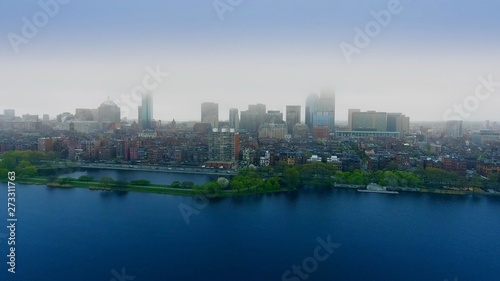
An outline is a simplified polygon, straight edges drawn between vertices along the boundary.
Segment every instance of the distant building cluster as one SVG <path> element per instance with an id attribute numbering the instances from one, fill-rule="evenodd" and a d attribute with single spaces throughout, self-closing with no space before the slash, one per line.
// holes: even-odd
<path id="1" fill-rule="evenodd" d="M 410 119 L 401 113 L 391 113 L 371 111 L 362 112 L 358 109 L 349 109 L 348 114 L 348 126 L 351 133 L 347 132 L 340 132 L 344 136 L 362 136 L 377 135 L 381 136 L 384 135 L 393 137 L 398 135 L 394 134 L 395 133 L 402 137 L 408 134 L 410 129 Z"/>
<path id="2" fill-rule="evenodd" d="M 218 103 L 206 102 L 201 104 L 200 119 L 192 122 L 162 122 L 153 118 L 153 95 L 144 94 L 137 109 L 137 120 L 122 119 L 120 108 L 108 99 L 95 108 L 77 108 L 74 113 L 64 112 L 51 119 L 46 113 L 42 116 L 26 114 L 17 117 L 15 109 L 5 109 L 0 117 L 0 152 L 15 150 L 30 150 L 52 153 L 63 159 L 86 162 L 129 163 L 141 163 L 155 165 L 180 165 L 231 168 L 239 166 L 272 166 L 282 163 L 293 165 L 320 162 L 329 164 L 334 169 L 340 171 L 371 170 L 408 170 L 436 168 L 470 176 L 474 171 L 484 177 L 500 172 L 500 127 L 495 121 L 477 125 L 457 120 L 427 124 L 410 124 L 410 118 L 401 113 L 396 113 L 348 109 L 347 126 L 337 126 L 335 118 L 335 94 L 324 89 L 320 93 L 307 96 L 304 105 L 286 105 L 284 112 L 269 108 L 263 103 L 251 104 L 245 109 L 230 108 L 227 117 L 221 120 Z"/>

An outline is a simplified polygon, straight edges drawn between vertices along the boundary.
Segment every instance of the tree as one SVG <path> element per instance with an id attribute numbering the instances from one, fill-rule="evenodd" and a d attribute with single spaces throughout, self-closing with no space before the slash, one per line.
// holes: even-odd
<path id="1" fill-rule="evenodd" d="M 230 183 L 230 187 L 234 190 L 237 190 L 238 194 L 245 186 L 245 185 L 243 177 L 239 175 L 237 175 L 232 179 Z"/>
<path id="2" fill-rule="evenodd" d="M 17 173 L 18 177 L 23 178 L 27 178 L 34 177 L 37 173 L 37 169 L 35 166 L 31 165 L 29 161 L 25 160 L 20 160 L 15 170 Z"/>
<path id="3" fill-rule="evenodd" d="M 221 187 L 222 188 L 226 188 L 229 184 L 229 180 L 223 177 L 219 177 L 217 180 L 217 182 Z"/>
<path id="4" fill-rule="evenodd" d="M 273 177 L 269 179 L 268 180 L 269 184 L 270 182 L 270 186 L 271 190 L 276 190 L 280 188 L 279 179 L 277 177 Z"/>
<path id="5" fill-rule="evenodd" d="M 182 187 L 183 188 L 193 188 L 194 184 L 193 182 L 189 181 L 184 181 L 184 183 L 183 181 L 181 185 Z"/>
<path id="6" fill-rule="evenodd" d="M 265 188 L 265 180 L 261 178 L 256 178 L 255 181 L 255 186 L 257 190 L 264 190 Z"/>
<path id="7" fill-rule="evenodd" d="M 203 193 L 205 190 L 203 185 L 193 185 L 192 188 L 192 190 L 197 191 L 199 193 Z"/>
<path id="8" fill-rule="evenodd" d="M 87 181 L 85 182 L 93 181 L 94 179 L 94 177 L 90 176 L 83 175 L 79 177 L 78 180 L 81 181 Z"/>
<path id="9" fill-rule="evenodd" d="M 38 169 L 34 166 L 29 166 L 25 168 L 24 168 L 21 173 L 24 177 L 28 178 L 36 176 Z"/>
<path id="10" fill-rule="evenodd" d="M 100 180 L 101 185 L 105 187 L 109 187 L 115 184 L 115 180 L 113 178 L 109 177 L 102 177 Z"/>
<path id="11" fill-rule="evenodd" d="M 358 170 L 353 171 L 355 172 L 350 173 L 348 180 L 349 185 L 350 184 L 361 185 L 365 184 L 365 178 L 362 173 Z"/>
<path id="12" fill-rule="evenodd" d="M 74 182 L 75 179 L 70 177 L 66 177 L 62 178 L 59 178 L 56 180 L 58 184 L 63 185 L 69 185 L 73 182 Z"/>
<path id="13" fill-rule="evenodd" d="M 492 188 L 496 190 L 500 189 L 500 174 L 498 173 L 490 173 L 488 177 L 488 180 L 487 184 L 488 188 Z"/>
<path id="14" fill-rule="evenodd" d="M 397 186 L 398 184 L 398 178 L 393 172 L 389 171 L 385 171 L 384 174 L 384 178 L 385 182 L 383 183 L 387 183 L 388 186 Z"/>
<path id="15" fill-rule="evenodd" d="M 219 193 L 221 189 L 221 187 L 217 182 L 211 181 L 206 183 L 205 182 L 204 189 L 206 191 L 215 194 Z"/>
<path id="16" fill-rule="evenodd" d="M 300 173 L 297 169 L 292 167 L 285 170 L 284 175 L 284 180 L 288 188 L 293 188 L 297 187 L 300 183 Z"/>

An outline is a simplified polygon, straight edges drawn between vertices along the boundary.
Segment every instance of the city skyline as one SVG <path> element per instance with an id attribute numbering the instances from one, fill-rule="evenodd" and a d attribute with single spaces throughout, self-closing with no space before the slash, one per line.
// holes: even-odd
<path id="1" fill-rule="evenodd" d="M 61 110 L 57 115 L 43 114 L 19 113 L 16 108 L 0 108 L 0 114 L 3 113 L 4 118 L 26 118 L 33 119 L 36 115 L 40 121 L 58 120 L 59 116 L 66 116 L 66 112 L 72 115 L 79 121 L 100 121 L 97 112 L 99 107 L 110 102 L 105 100 L 100 105 L 93 108 L 75 108 L 72 110 Z M 244 108 L 259 105 L 263 105 L 265 110 L 265 114 L 274 114 L 279 112 L 283 117 L 282 121 L 286 122 L 287 108 L 301 108 L 299 116 L 300 121 L 296 124 L 303 124 L 307 125 L 307 110 L 307 101 L 302 105 L 283 105 L 283 109 L 267 108 L 266 104 L 260 103 L 254 105 L 250 104 L 246 105 L 243 109 L 231 107 L 225 112 L 221 112 L 222 109 L 214 110 L 216 122 L 227 122 L 239 125 L 241 113 L 246 111 Z M 335 114 L 334 124 L 341 123 L 349 128 L 351 127 L 350 119 L 352 113 L 363 112 L 378 112 L 390 114 L 401 114 L 400 112 L 383 110 L 378 111 L 370 109 L 349 108 L 348 113 L 340 118 Z M 446 123 L 450 121 L 471 122 L 499 122 L 495 119 L 475 120 L 465 120 L 457 118 L 446 120 L 414 120 L 414 122 L 439 122 Z M 185 119 L 185 120 L 174 118 L 170 120 L 161 119 L 149 116 L 147 117 L 153 121 L 160 121 L 170 123 L 173 119 L 177 122 L 195 122 L 208 123 L 212 125 L 211 122 L 204 122 L 203 118 Z M 136 109 L 135 117 L 129 118 L 123 115 L 120 121 L 135 122 L 141 126 L 141 104 Z M 148 106 L 152 106 L 152 96 L 148 94 L 145 99 Z M 211 104 L 218 108 L 218 103 L 214 102 L 201 102 L 203 113 L 203 104 Z M 88 112 L 91 116 L 91 119 L 86 119 L 86 116 L 82 116 Z M 93 120 L 91 111 L 95 111 L 95 115 Z M 232 120 L 232 116 L 236 116 L 237 120 Z M 233 128 L 233 124 L 229 127 Z M 335 107 L 334 111 L 337 111 Z M 198 115 L 199 117 L 199 108 Z"/>
<path id="2" fill-rule="evenodd" d="M 0 2 L 0 151 L 4 224 L 0 233 L 4 265 L 0 280 L 252 280 L 497 280 L 500 270 L 495 261 L 500 251 L 498 215 L 500 208 L 500 38 L 499 2 L 492 0 L 178 0 L 114 1 L 29 0 Z"/>
<path id="3" fill-rule="evenodd" d="M 26 43 L 12 44 L 13 34 L 23 36 L 24 18 L 31 22 L 35 13 L 44 9 L 36 3 L 6 3 L 3 10 L 8 11 L 0 20 L 0 32 L 5 35 L 0 47 L 2 54 L 0 90 L 4 108 L 15 108 L 19 114 L 48 114 L 52 116 L 77 108 L 93 108 L 109 96 L 113 101 L 132 100 L 130 91 L 144 83 L 145 77 L 157 78 L 148 81 L 155 96 L 155 120 L 198 120 L 198 104 L 207 101 L 218 102 L 221 116 L 233 108 L 244 109 L 248 104 L 265 103 L 269 109 L 285 110 L 286 103 L 304 106 L 304 96 L 328 86 L 335 91 L 337 102 L 336 120 L 347 120 L 348 108 L 392 112 L 404 112 L 417 121 L 445 121 L 444 116 L 457 116 L 455 106 L 469 105 L 462 119 L 466 121 L 498 120 L 496 104 L 500 103 L 500 72 L 499 39 L 494 36 L 500 21 L 490 6 L 491 1 L 479 1 L 472 3 L 465 1 L 400 1 L 389 22 L 379 24 L 380 30 L 361 46 L 355 43 L 366 37 L 366 28 L 377 21 L 392 1 L 363 1 L 355 3 L 347 1 L 318 1 L 313 4 L 299 3 L 270 3 L 258 0 L 242 4 L 225 13 L 222 21 L 211 1 L 188 2 L 158 1 L 122 6 L 94 1 L 74 2 L 59 5 L 58 11 L 44 26 L 38 27 Z M 341 46 L 353 46 L 358 49 L 347 57 Z M 482 86 L 481 99 L 475 99 L 477 87 Z M 94 14 L 91 21 L 82 15 L 90 11 Z M 121 104 L 122 111 L 132 117 L 136 112 L 124 110 Z M 122 17 L 134 10 L 133 17 Z"/>

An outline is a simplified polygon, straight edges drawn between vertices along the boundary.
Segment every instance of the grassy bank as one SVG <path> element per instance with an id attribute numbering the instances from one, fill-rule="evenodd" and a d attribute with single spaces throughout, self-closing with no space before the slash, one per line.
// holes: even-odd
<path id="1" fill-rule="evenodd" d="M 34 177 L 32 178 L 20 178 L 16 179 L 16 183 L 35 185 L 45 185 L 49 187 L 60 188 L 86 188 L 93 191 L 98 191 L 105 192 L 109 191 L 128 192 L 137 192 L 186 196 L 202 196 L 210 194 L 210 197 L 218 198 L 236 196 L 241 196 L 272 193 L 287 192 L 295 189 L 285 188 L 281 188 L 270 190 L 260 189 L 255 187 L 233 190 L 235 189 L 224 189 L 208 192 L 210 191 L 191 188 L 182 188 L 178 186 L 155 184 L 140 185 L 121 182 L 121 186 L 117 186 L 117 183 L 104 183 L 100 181 L 94 181 L 73 179 L 69 182 L 59 181 L 51 181 L 47 178 L 41 177 Z M 403 191 L 406 192 L 414 192 L 434 194 L 455 195 L 479 195 L 500 196 L 500 193 L 490 193 L 478 188 L 471 190 L 459 190 L 439 188 L 420 188 L 420 191 Z M 7 183 L 4 179 L 2 182 Z"/>
<path id="2" fill-rule="evenodd" d="M 35 178 L 18 178 L 15 182 L 19 184 L 40 185 L 45 185 L 49 187 L 66 189 L 67 188 L 85 188 L 94 191 L 107 191 L 130 192 L 138 192 L 147 193 L 164 194 L 184 196 L 202 196 L 207 194 L 206 192 L 189 188 L 172 187 L 172 185 L 148 184 L 150 185 L 137 185 L 127 184 L 127 186 L 121 187 L 104 184 L 98 181 L 83 181 L 76 179 L 73 180 L 69 183 L 60 183 L 55 181 L 51 181 L 47 178 L 37 177 Z M 224 197 L 239 196 L 270 193 L 289 191 L 289 189 L 281 189 L 269 191 L 269 190 L 246 189 L 241 191 L 233 190 L 222 190 L 215 193 L 210 193 L 212 197 Z M 8 181 L 1 181 L 5 183 Z"/>

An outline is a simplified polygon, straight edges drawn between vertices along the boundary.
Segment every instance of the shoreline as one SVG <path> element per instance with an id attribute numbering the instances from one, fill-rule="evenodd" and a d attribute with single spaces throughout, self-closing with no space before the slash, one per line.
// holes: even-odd
<path id="1" fill-rule="evenodd" d="M 277 190 L 263 190 L 247 189 L 238 191 L 230 190 L 223 190 L 215 194 L 208 192 L 197 190 L 182 188 L 175 188 L 164 185 L 152 184 L 148 186 L 133 185 L 123 188 L 106 186 L 108 187 L 99 186 L 99 182 L 84 182 L 76 180 L 70 184 L 61 184 L 54 182 L 48 182 L 48 180 L 41 178 L 34 178 L 30 179 L 17 179 L 16 183 L 31 185 L 44 186 L 50 188 L 58 188 L 62 189 L 81 188 L 91 191 L 110 192 L 114 191 L 121 192 L 130 192 L 147 193 L 171 195 L 192 197 L 199 196 L 205 196 L 211 198 L 220 198 L 238 196 L 255 195 L 262 194 L 287 192 L 297 190 L 295 189 L 287 189 L 281 188 Z M 0 182 L 5 183 L 8 181 L 0 181 Z"/>
<path id="2" fill-rule="evenodd" d="M 21 179 L 17 179 L 15 183 L 44 186 L 46 187 L 66 189 L 73 188 L 84 188 L 91 191 L 110 192 L 114 191 L 121 192 L 134 192 L 160 194 L 195 197 L 196 196 L 205 196 L 213 198 L 218 198 L 275 193 L 279 193 L 292 191 L 296 191 L 298 188 L 290 189 L 281 188 L 277 190 L 263 190 L 247 189 L 238 191 L 230 190 L 222 190 L 215 194 L 203 191 L 183 188 L 176 188 L 166 185 L 152 184 L 148 186 L 134 185 L 122 188 L 109 186 L 101 186 L 99 182 L 94 181 L 90 182 L 86 182 L 76 180 L 70 184 L 61 184 L 54 182 L 48 182 L 48 179 L 37 177 L 39 178 Z M 420 188 L 417 190 L 397 190 L 398 194 L 411 193 L 449 195 L 467 196 L 467 195 L 490 196 L 500 196 L 500 192 L 491 193 L 481 189 L 472 191 L 428 188 Z M 337 189 L 358 190 L 350 187 L 331 185 L 330 189 Z M 378 192 L 360 192 L 363 193 L 380 193 Z M 2 184 L 8 181 L 2 180 Z"/>

